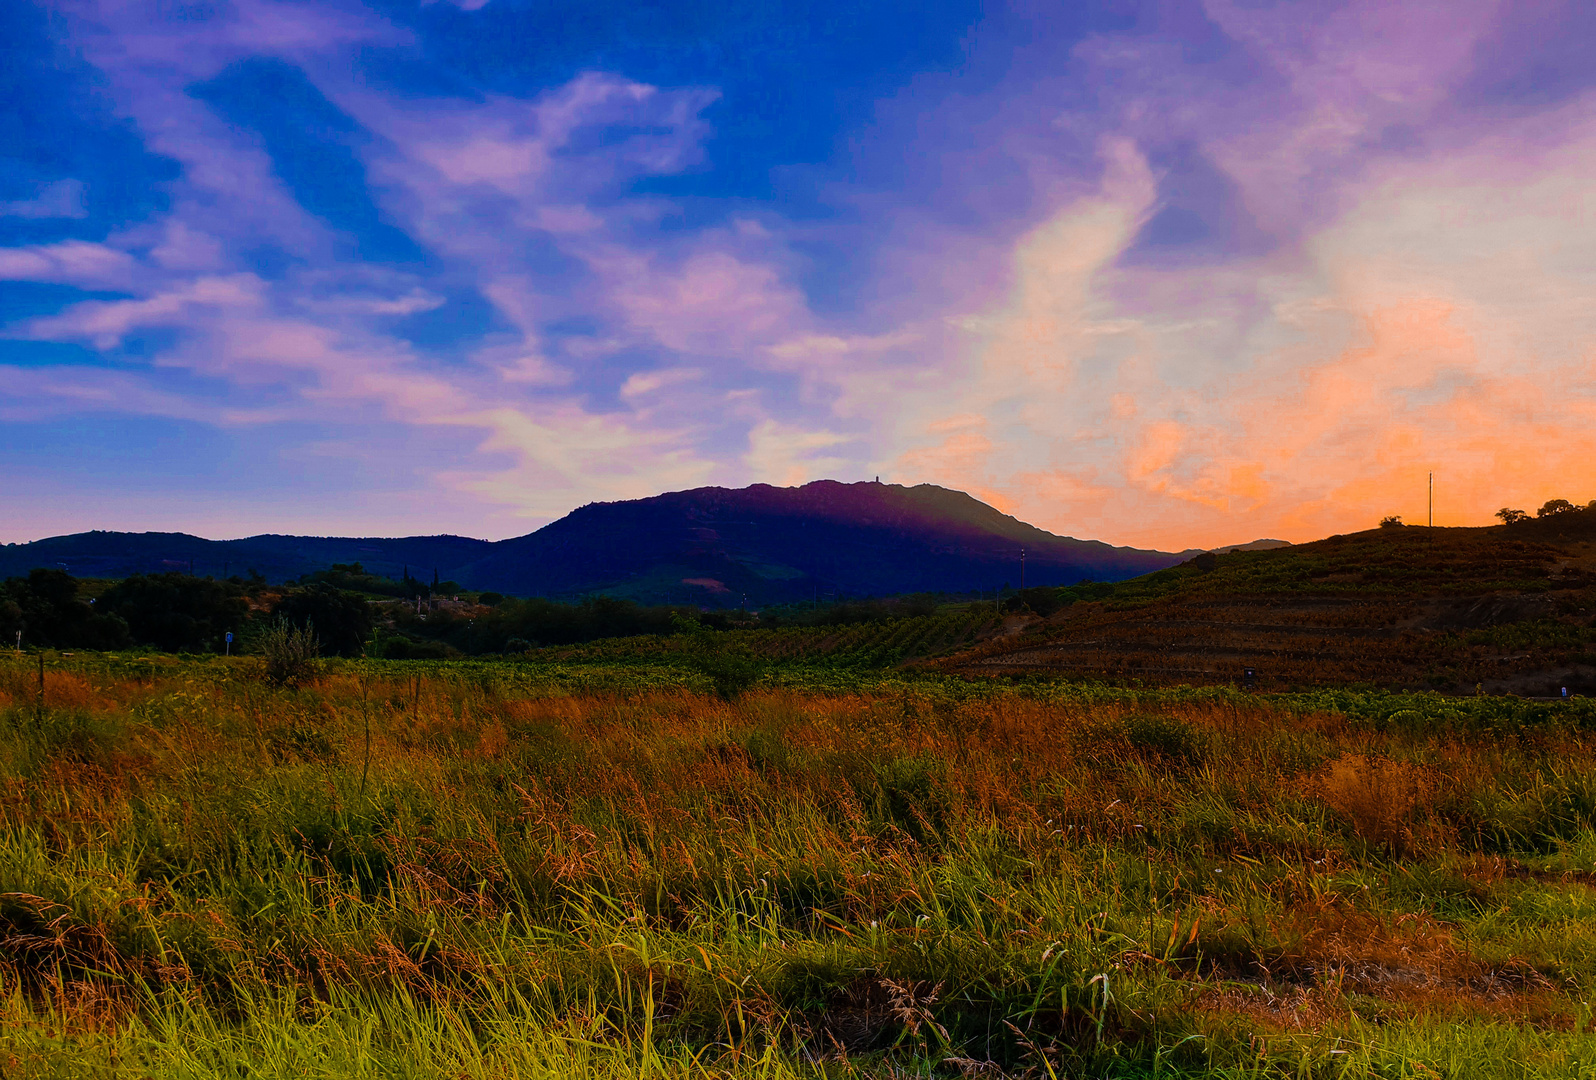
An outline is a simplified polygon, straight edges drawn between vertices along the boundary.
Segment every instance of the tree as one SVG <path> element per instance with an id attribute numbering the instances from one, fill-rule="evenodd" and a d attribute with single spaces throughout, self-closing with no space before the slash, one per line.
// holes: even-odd
<path id="1" fill-rule="evenodd" d="M 1536 512 L 1537 518 L 1544 518 L 1574 511 L 1578 508 L 1566 499 L 1552 499 L 1543 504 Z"/>
<path id="2" fill-rule="evenodd" d="M 1403 527 L 1404 523 L 1399 515 L 1391 515 L 1385 517 L 1380 520 L 1379 524 L 1381 528 Z"/>
<path id="3" fill-rule="evenodd" d="M 222 651 L 224 633 L 240 630 L 248 615 L 248 605 L 239 586 L 181 573 L 133 575 L 108 589 L 99 599 L 95 609 L 124 619 L 136 643 L 153 645 L 165 651 Z"/>
<path id="4" fill-rule="evenodd" d="M 327 584 L 319 583 L 287 595 L 277 606 L 273 614 L 294 626 L 303 629 L 312 629 L 324 652 L 334 655 L 352 657 L 361 655 L 364 643 L 371 633 L 373 621 L 369 605 L 360 595 L 339 590 Z"/>
<path id="5" fill-rule="evenodd" d="M 7 643 L 15 642 L 18 631 L 23 634 L 25 643 L 47 647 L 109 649 L 125 647 L 129 641 L 127 624 L 119 618 L 78 598 L 78 582 L 62 569 L 35 568 L 24 578 L 12 578 L 0 583 L 0 639 Z"/>
<path id="6" fill-rule="evenodd" d="M 1503 524 L 1511 525 L 1529 519 L 1530 515 L 1522 510 L 1503 507 L 1494 516 L 1501 520 Z"/>

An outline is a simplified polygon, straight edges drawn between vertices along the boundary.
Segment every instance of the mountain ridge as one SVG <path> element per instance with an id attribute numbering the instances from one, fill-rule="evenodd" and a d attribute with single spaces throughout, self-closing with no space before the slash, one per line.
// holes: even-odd
<path id="1" fill-rule="evenodd" d="M 61 566 L 78 576 L 119 577 L 133 573 L 184 570 L 219 576 L 257 571 L 271 580 L 290 580 L 336 563 L 361 562 L 369 571 L 397 578 L 406 569 L 427 581 L 434 572 L 467 588 L 567 598 L 603 593 L 649 602 L 699 603 L 714 606 L 898 593 L 923 591 L 974 592 L 1009 586 L 1071 584 L 1083 580 L 1120 580 L 1181 562 L 1200 551 L 1164 552 L 1054 535 L 959 491 L 928 484 L 914 486 L 823 480 L 788 488 L 759 484 L 742 488 L 702 487 L 639 499 L 589 503 L 531 533 L 494 542 L 450 534 L 407 537 L 317 537 L 269 533 L 229 540 L 212 540 L 183 533 L 90 531 L 0 547 L 0 577 L 23 573 L 35 566 Z"/>

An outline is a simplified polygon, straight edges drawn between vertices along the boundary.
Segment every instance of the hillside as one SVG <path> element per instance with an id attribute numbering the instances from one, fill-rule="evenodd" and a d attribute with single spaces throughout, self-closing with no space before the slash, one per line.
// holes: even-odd
<path id="1" fill-rule="evenodd" d="M 217 576 L 258 572 L 273 581 L 292 579 L 337 563 L 360 562 L 371 572 L 397 579 L 406 567 L 425 580 L 434 572 L 467 588 L 563 598 L 602 593 L 650 603 L 673 602 L 729 607 L 855 596 L 934 591 L 971 592 L 1021 584 L 1020 551 L 1025 551 L 1025 583 L 1032 586 L 1118 580 L 1173 565 L 1186 555 L 1142 550 L 1059 536 L 1037 529 L 961 492 L 938 487 L 820 481 L 798 487 L 701 488 L 638 500 L 590 504 L 531 534 L 496 542 L 453 536 L 394 538 L 327 538 L 267 535 L 218 542 L 180 533 L 89 532 L 0 547 L 0 577 L 23 574 L 35 566 L 62 566 L 78 577 L 121 577 L 132 573 L 180 570 Z"/>
<path id="2" fill-rule="evenodd" d="M 945 667 L 975 675 L 1046 673 L 1190 683 L 1242 683 L 1249 667 L 1259 688 L 1364 684 L 1543 695 L 1596 692 L 1596 510 L 1487 528 L 1382 528 L 1284 548 L 1201 555 L 1178 566 L 1095 591 L 1094 597 L 1014 628 L 1016 632 L 944 661 Z"/>

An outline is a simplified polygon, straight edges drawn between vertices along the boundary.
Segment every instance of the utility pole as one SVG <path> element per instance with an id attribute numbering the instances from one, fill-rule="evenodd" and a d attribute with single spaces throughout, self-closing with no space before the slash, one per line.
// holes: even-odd
<path id="1" fill-rule="evenodd" d="M 1020 589 L 1023 591 L 1025 587 L 1025 552 L 1022 547 L 1020 550 Z"/>
<path id="2" fill-rule="evenodd" d="M 1429 511 L 1428 515 L 1429 521 L 1429 526 L 1433 528 L 1434 523 L 1433 519 L 1434 489 L 1434 476 L 1433 471 L 1429 473 Z"/>

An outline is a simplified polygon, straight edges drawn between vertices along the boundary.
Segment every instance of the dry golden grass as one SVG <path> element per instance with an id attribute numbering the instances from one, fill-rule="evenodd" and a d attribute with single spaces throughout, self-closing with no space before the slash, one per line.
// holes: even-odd
<path id="1" fill-rule="evenodd" d="M 0 903 L 0 980 L 84 1030 L 111 1031 L 140 1009 L 139 985 L 209 1003 L 233 1001 L 245 986 L 287 990 L 308 1010 L 346 994 L 487 1008 L 512 986 L 543 1025 L 581 1014 L 634 1034 L 645 1019 L 685 1046 L 748 1046 L 756 1030 L 809 1033 L 819 1054 L 904 1053 L 1021 1065 L 1029 1043 L 1089 1057 L 1108 1044 L 1135 1058 L 1193 1033 L 1341 1030 L 1376 1009 L 1393 1018 L 1472 1016 L 1545 1029 L 1571 1025 L 1596 969 L 1567 924 L 1543 940 L 1490 928 L 1477 914 L 1547 884 L 1584 894 L 1590 877 L 1535 862 L 1591 830 L 1584 777 L 1596 775 L 1596 740 L 1578 728 L 1549 726 L 1504 734 L 1374 727 L 1339 712 L 1286 710 L 1265 698 L 1231 695 L 1034 692 L 901 683 L 869 692 L 756 689 L 734 702 L 673 688 L 556 692 L 497 676 L 423 677 L 379 665 L 341 665 L 300 691 L 270 690 L 247 678 L 200 678 L 182 664 L 155 664 L 137 674 L 62 671 L 59 706 L 12 705 L 0 744 L 0 854 L 19 894 Z"/>

